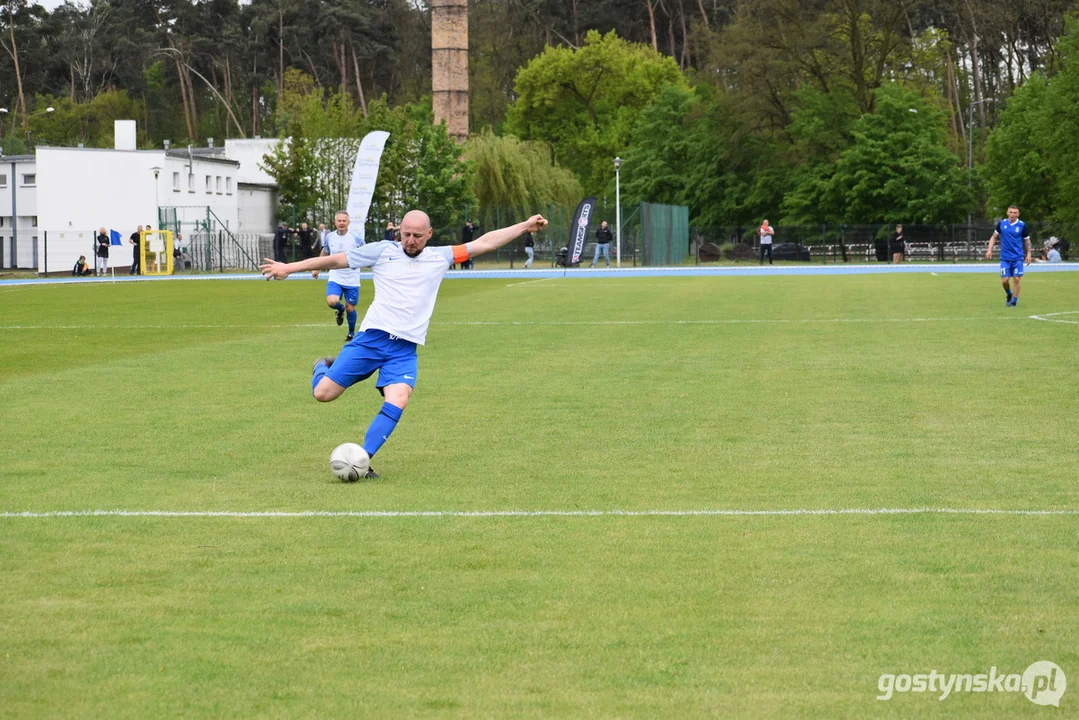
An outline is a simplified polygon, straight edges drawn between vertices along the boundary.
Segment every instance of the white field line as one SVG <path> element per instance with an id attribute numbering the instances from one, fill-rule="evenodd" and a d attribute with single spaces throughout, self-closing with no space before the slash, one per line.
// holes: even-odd
<path id="1" fill-rule="evenodd" d="M 516 282 L 507 284 L 506 287 L 510 287 L 527 285 L 531 285 L 537 283 L 541 283 L 556 278 L 541 278 L 539 279 L 520 282 Z"/>
<path id="2" fill-rule="evenodd" d="M 919 508 L 784 509 L 762 510 L 719 509 L 683 510 L 525 510 L 365 511 L 176 511 L 154 510 L 97 510 L 0 512 L 0 519 L 79 518 L 92 517 L 238 518 L 493 518 L 516 517 L 706 517 L 777 516 L 873 516 L 908 515 L 1079 516 L 1079 509 L 1005 509 L 937 508 Z"/>
<path id="3" fill-rule="evenodd" d="M 990 317 L 923 317 L 901 318 L 843 318 L 821 319 L 708 319 L 674 320 L 519 321 L 433 321 L 432 326 L 630 326 L 780 324 L 798 325 L 803 324 L 858 324 L 891 323 L 974 322 L 989 322 L 1033 319 L 1044 320 L 1049 315 L 1037 316 L 1016 316 Z M 0 330 L 105 330 L 118 329 L 141 330 L 182 329 L 262 329 L 323 328 L 330 327 L 330 323 L 296 323 L 292 324 L 216 324 L 120 325 L 98 324 L 70 325 L 0 325 Z"/>

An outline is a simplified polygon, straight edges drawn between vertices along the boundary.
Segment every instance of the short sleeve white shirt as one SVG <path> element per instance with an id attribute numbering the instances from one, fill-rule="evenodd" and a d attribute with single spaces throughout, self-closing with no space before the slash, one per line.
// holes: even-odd
<path id="1" fill-rule="evenodd" d="M 427 247 L 415 257 L 408 256 L 398 242 L 380 241 L 361 246 L 346 252 L 350 268 L 358 272 L 361 267 L 371 267 L 375 289 L 374 298 L 360 326 L 360 330 L 377 329 L 421 345 L 425 344 L 426 336 L 440 284 L 451 266 L 468 258 L 466 245 Z"/>
<path id="2" fill-rule="evenodd" d="M 339 253 L 345 253 L 365 245 L 362 235 L 350 229 L 343 236 L 336 231 L 327 234 L 324 240 L 324 249 L 327 254 L 331 255 Z M 360 287 L 360 270 L 351 268 L 345 269 L 330 269 L 327 279 L 344 287 Z"/>

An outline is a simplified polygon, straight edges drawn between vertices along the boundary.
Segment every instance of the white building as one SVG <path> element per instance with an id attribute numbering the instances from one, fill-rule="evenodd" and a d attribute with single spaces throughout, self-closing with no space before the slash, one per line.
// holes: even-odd
<path id="1" fill-rule="evenodd" d="M 110 265 L 126 270 L 132 259 L 132 248 L 127 239 L 140 225 L 166 228 L 182 234 L 181 247 L 198 234 L 223 233 L 235 240 L 241 233 L 249 235 L 273 233 L 277 188 L 259 166 L 262 154 L 272 148 L 276 140 L 239 141 L 235 148 L 243 160 L 229 158 L 219 148 L 142 150 L 135 149 L 135 122 L 116 120 L 116 148 L 108 149 L 37 147 L 36 156 L 0 157 L 0 255 L 3 267 L 37 268 L 40 273 L 68 272 L 80 255 L 92 258 L 95 232 L 101 227 L 121 233 L 123 245 L 110 247 Z"/>
<path id="2" fill-rule="evenodd" d="M 0 157 L 0 268 L 23 268 L 32 269 L 37 267 L 37 239 L 39 235 L 39 224 L 37 214 L 37 166 L 33 155 Z"/>

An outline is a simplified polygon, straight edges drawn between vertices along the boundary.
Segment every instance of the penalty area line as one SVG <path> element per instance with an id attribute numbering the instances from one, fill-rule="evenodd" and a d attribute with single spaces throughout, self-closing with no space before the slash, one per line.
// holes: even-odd
<path id="1" fill-rule="evenodd" d="M 179 511 L 157 510 L 98 510 L 12 511 L 0 512 L 0 519 L 83 518 L 89 517 L 184 518 L 431 518 L 602 517 L 699 517 L 816 516 L 978 515 L 1005 516 L 1079 516 L 1079 509 L 1011 509 L 933 508 L 917 508 L 768 509 L 631 510 L 462 510 L 400 511 L 385 510 L 353 511 Z"/>

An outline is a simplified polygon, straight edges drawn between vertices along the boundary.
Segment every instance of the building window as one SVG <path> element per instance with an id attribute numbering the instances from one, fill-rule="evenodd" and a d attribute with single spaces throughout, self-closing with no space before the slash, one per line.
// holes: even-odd
<path id="1" fill-rule="evenodd" d="M 188 193 L 195 193 L 194 180 L 194 175 L 191 171 L 188 174 Z"/>
<path id="2" fill-rule="evenodd" d="M 180 174 L 179 172 L 173 172 L 173 189 L 176 193 L 181 191 Z"/>
<path id="3" fill-rule="evenodd" d="M 216 190 L 217 194 L 222 194 L 222 176 L 216 176 Z"/>
<path id="4" fill-rule="evenodd" d="M 23 174 L 22 178 L 22 182 L 23 186 L 36 186 L 36 174 Z"/>
<path id="5" fill-rule="evenodd" d="M 225 179 L 226 189 L 226 193 L 230 195 L 232 194 L 232 177 L 226 177 Z"/>
<path id="6" fill-rule="evenodd" d="M 212 193 L 212 179 L 210 175 L 205 175 L 205 190 L 207 194 Z"/>
<path id="7" fill-rule="evenodd" d="M 5 174 L 0 174 L 0 187 L 6 187 L 7 185 L 7 175 Z"/>
<path id="8" fill-rule="evenodd" d="M 33 227 L 38 227 L 38 217 L 36 216 L 32 216 L 32 220 L 31 225 Z"/>

